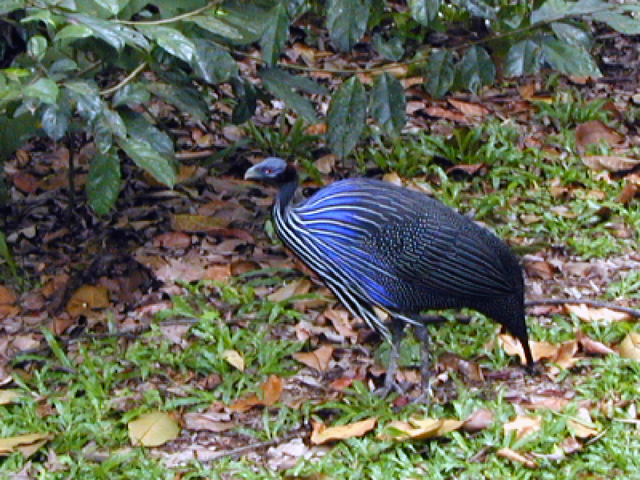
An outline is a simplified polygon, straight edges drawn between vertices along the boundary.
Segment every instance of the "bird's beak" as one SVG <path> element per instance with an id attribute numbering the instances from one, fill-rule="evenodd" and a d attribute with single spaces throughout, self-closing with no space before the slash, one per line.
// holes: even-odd
<path id="1" fill-rule="evenodd" d="M 260 177 L 260 173 L 256 166 L 253 166 L 246 171 L 244 177 L 245 180 L 259 179 Z"/>

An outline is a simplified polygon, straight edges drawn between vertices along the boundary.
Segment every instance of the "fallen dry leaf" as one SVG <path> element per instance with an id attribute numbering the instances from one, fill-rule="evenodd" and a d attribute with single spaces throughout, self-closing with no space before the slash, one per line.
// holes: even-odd
<path id="1" fill-rule="evenodd" d="M 317 445 L 333 441 L 346 439 L 356 437 L 360 437 L 374 428 L 377 422 L 377 417 L 373 417 L 368 419 L 357 422 L 351 424 L 327 428 L 322 422 L 313 422 L 313 431 L 311 435 L 311 443 Z"/>
<path id="2" fill-rule="evenodd" d="M 254 394 L 248 396 L 237 400 L 230 405 L 229 406 L 229 410 L 236 412 L 244 412 L 256 406 L 272 406 L 280 399 L 283 388 L 283 382 L 281 378 L 276 375 L 270 375 L 267 381 L 261 386 L 262 394 L 262 398 L 260 398 Z"/>
<path id="3" fill-rule="evenodd" d="M 567 425 L 575 436 L 583 439 L 595 436 L 601 432 L 594 426 L 588 409 L 584 408 L 579 408 L 577 416 L 568 420 Z"/>
<path id="4" fill-rule="evenodd" d="M 490 110 L 486 107 L 480 104 L 467 102 L 454 99 L 448 99 L 448 103 L 449 103 L 454 107 L 461 112 L 466 115 L 480 117 L 484 116 L 490 113 Z"/>
<path id="5" fill-rule="evenodd" d="M 524 455 L 509 448 L 502 448 L 497 451 L 498 456 L 520 463 L 530 468 L 536 468 L 536 463 Z"/>
<path id="6" fill-rule="evenodd" d="M 422 419 L 412 418 L 408 421 L 394 421 L 385 426 L 385 432 L 378 437 L 383 440 L 390 440 L 403 441 L 408 439 L 421 440 L 443 436 L 448 433 L 459 429 L 465 422 L 453 419 L 438 419 L 428 418 Z"/>
<path id="7" fill-rule="evenodd" d="M 597 144 L 602 141 L 609 145 L 613 145 L 618 144 L 624 141 L 624 136 L 606 125 L 602 122 L 598 120 L 594 120 L 578 125 L 575 132 L 577 146 L 580 151 L 584 151 L 586 147 L 592 144 Z"/>
<path id="8" fill-rule="evenodd" d="M 6 390 L 0 390 L 0 405 L 6 405 L 11 403 L 15 400 L 21 396 L 21 392 L 17 390 L 13 390 L 10 389 Z"/>
<path id="9" fill-rule="evenodd" d="M 577 339 L 581 346 L 584 352 L 588 354 L 606 355 L 613 354 L 617 354 L 617 352 L 603 343 L 592 339 L 582 331 L 578 331 L 577 335 Z"/>
<path id="10" fill-rule="evenodd" d="M 577 351 L 577 340 L 572 340 L 559 344 L 552 344 L 548 342 L 539 342 L 529 341 L 534 362 L 536 362 L 542 359 L 547 359 L 552 362 L 556 363 L 563 368 L 569 368 L 573 366 L 578 359 L 575 355 Z M 501 334 L 498 338 L 506 353 L 510 355 L 517 355 L 520 359 L 522 364 L 526 364 L 526 358 L 520 341 L 509 335 Z"/>
<path id="11" fill-rule="evenodd" d="M 312 352 L 304 353 L 306 352 L 298 352 L 293 354 L 292 357 L 297 361 L 309 367 L 321 372 L 326 372 L 329 368 L 329 363 L 334 351 L 333 347 L 327 346 L 323 346 Z"/>
<path id="12" fill-rule="evenodd" d="M 178 437 L 181 429 L 178 423 L 170 414 L 157 411 L 144 414 L 129 423 L 128 428 L 130 440 L 134 446 L 139 445 L 149 447 L 154 447 L 162 445 Z"/>
<path id="13" fill-rule="evenodd" d="M 237 423 L 228 419 L 224 420 L 221 420 L 219 414 L 199 413 L 185 413 L 183 416 L 184 428 L 188 430 L 197 431 L 224 432 L 237 427 Z M 231 416 L 226 413 L 227 418 Z"/>
<path id="14" fill-rule="evenodd" d="M 565 305 L 565 309 L 567 313 L 572 314 L 584 321 L 591 322 L 601 320 L 608 322 L 628 321 L 632 318 L 630 314 L 613 310 L 606 308 L 595 308 L 582 304 L 578 305 Z"/>
<path id="15" fill-rule="evenodd" d="M 230 364 L 240 371 L 244 371 L 245 367 L 245 361 L 241 354 L 236 351 L 237 350 L 227 349 L 222 352 L 222 357 Z"/>
<path id="16" fill-rule="evenodd" d="M 524 416 L 516 416 L 513 420 L 503 425 L 503 428 L 506 436 L 507 435 L 514 430 L 517 440 L 521 440 L 523 438 L 540 430 L 542 426 L 542 417 Z"/>
<path id="17" fill-rule="evenodd" d="M 93 310 L 108 308 L 110 303 L 109 298 L 109 292 L 107 287 L 102 286 L 84 285 L 74 292 L 68 302 L 65 310 L 72 316 L 87 315 Z"/>
<path id="18" fill-rule="evenodd" d="M 21 452 L 25 457 L 29 457 L 34 453 L 49 440 L 54 437 L 47 434 L 34 433 L 30 434 L 19 435 L 11 437 L 0 438 L 0 456 L 7 456 L 15 452 Z"/>
<path id="19" fill-rule="evenodd" d="M 11 305 L 16 301 L 16 297 L 12 290 L 7 287 L 3 285 L 0 285 L 0 305 Z"/>
<path id="20" fill-rule="evenodd" d="M 475 432 L 483 430 L 491 426 L 494 420 L 494 415 L 492 411 L 488 409 L 484 408 L 475 411 L 465 420 L 462 426 L 462 429 L 468 432 Z"/>
<path id="21" fill-rule="evenodd" d="M 622 172 L 631 170 L 640 164 L 640 160 L 634 158 L 619 156 L 593 155 L 586 155 L 581 157 L 584 164 L 590 168 L 597 171 L 604 170 L 612 172 Z"/>
<path id="22" fill-rule="evenodd" d="M 629 332 L 623 340 L 620 345 L 620 353 L 622 357 L 640 361 L 640 333 L 636 332 Z"/>
<path id="23" fill-rule="evenodd" d="M 267 297 L 269 301 L 274 302 L 278 302 L 286 300 L 294 296 L 303 295 L 309 293 L 311 286 L 311 282 L 307 279 L 301 279 L 289 283 L 274 292 Z"/>

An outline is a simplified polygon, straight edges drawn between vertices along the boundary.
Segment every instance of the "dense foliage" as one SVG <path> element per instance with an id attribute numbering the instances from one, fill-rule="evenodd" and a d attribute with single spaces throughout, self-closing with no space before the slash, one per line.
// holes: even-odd
<path id="1" fill-rule="evenodd" d="M 150 99 L 160 99 L 202 123 L 209 117 L 208 93 L 225 82 L 233 89 L 233 122 L 240 125 L 253 117 L 258 101 L 276 97 L 308 124 L 326 121 L 328 146 L 341 157 L 349 154 L 363 135 L 368 114 L 385 134 L 398 134 L 405 123 L 404 91 L 398 79 L 384 68 L 401 66 L 424 74 L 426 92 L 439 97 L 454 89 L 478 90 L 495 82 L 497 69 L 507 78 L 537 73 L 548 67 L 563 73 L 585 76 L 600 76 L 600 71 L 590 52 L 593 46 L 589 25 L 596 20 L 626 34 L 640 34 L 639 6 L 612 4 L 603 0 L 549 1 L 463 0 L 409 0 L 406 5 L 375 0 L 286 1 L 200 0 L 173 1 L 121 0 L 47 0 L 32 2 L 11 0 L 0 4 L 0 34 L 6 40 L 0 49 L 4 69 L 0 71 L 0 159 L 4 159 L 27 138 L 39 134 L 60 142 L 80 132 L 95 143 L 97 154 L 91 161 L 87 192 L 90 203 L 97 213 L 107 213 L 114 205 L 121 186 L 120 160 L 124 154 L 162 183 L 171 186 L 177 181 L 173 140 L 147 107 Z M 348 77 L 332 95 L 326 119 L 320 117 L 315 99 L 330 95 L 330 89 L 303 74 L 319 68 L 313 63 L 289 65 L 279 61 L 294 27 L 298 30 L 296 41 L 319 50 L 324 27 L 333 50 L 348 53 L 367 36 L 379 60 L 372 72 L 379 73 L 371 87 L 365 87 L 354 70 L 338 72 Z M 259 64 L 260 86 L 249 80 L 248 68 L 239 68 L 254 44 L 260 45 L 261 58 L 250 58 Z M 447 41 L 446 30 L 455 25 L 464 25 L 471 33 L 464 42 Z"/>

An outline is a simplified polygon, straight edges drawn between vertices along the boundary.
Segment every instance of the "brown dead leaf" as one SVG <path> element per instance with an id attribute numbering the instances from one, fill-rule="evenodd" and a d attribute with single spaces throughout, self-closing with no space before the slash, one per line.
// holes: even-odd
<path id="1" fill-rule="evenodd" d="M 222 352 L 222 357 L 230 364 L 240 371 L 244 371 L 245 367 L 245 361 L 241 354 L 235 350 L 227 349 Z"/>
<path id="2" fill-rule="evenodd" d="M 606 170 L 612 172 L 622 172 L 631 170 L 640 164 L 640 160 L 634 158 L 619 156 L 595 155 L 587 155 L 581 157 L 584 164 L 588 167 L 596 171 Z"/>
<path id="3" fill-rule="evenodd" d="M 536 463 L 524 455 L 509 448 L 502 448 L 497 451 L 497 455 L 501 457 L 506 458 L 512 461 L 520 463 L 530 468 L 536 468 Z"/>
<path id="4" fill-rule="evenodd" d="M 580 408 L 578 411 L 578 416 L 567 420 L 567 425 L 575 436 L 582 439 L 593 437 L 600 433 L 598 429 L 594 426 L 588 409 L 586 408 Z"/>
<path id="5" fill-rule="evenodd" d="M 390 440 L 403 441 L 408 439 L 421 440 L 443 436 L 448 433 L 459 429 L 465 422 L 453 419 L 438 419 L 428 418 L 422 419 L 412 418 L 408 421 L 393 421 L 385 426 L 385 432 L 378 437 L 383 440 Z"/>
<path id="6" fill-rule="evenodd" d="M 576 452 L 582 450 L 583 446 L 578 440 L 573 437 L 569 437 L 559 444 L 559 448 L 560 448 L 568 455 Z"/>
<path id="7" fill-rule="evenodd" d="M 199 215 L 181 214 L 176 214 L 171 217 L 171 226 L 173 230 L 191 233 L 205 233 L 215 229 L 227 227 L 230 222 L 223 218 L 212 216 Z"/>
<path id="8" fill-rule="evenodd" d="M 542 417 L 524 416 L 516 416 L 513 420 L 503 425 L 503 428 L 506 436 L 513 431 L 515 433 L 517 441 L 523 438 L 540 430 L 542 426 Z"/>
<path id="9" fill-rule="evenodd" d="M 466 124 L 467 120 L 463 114 L 457 113 L 438 106 L 430 106 L 432 107 L 427 107 L 424 111 L 430 116 L 437 118 L 442 118 L 454 122 Z"/>
<path id="10" fill-rule="evenodd" d="M 486 107 L 480 104 L 474 103 L 458 100 L 452 99 L 448 99 L 448 103 L 464 114 L 470 116 L 478 117 L 482 117 L 489 114 L 490 110 Z"/>
<path id="11" fill-rule="evenodd" d="M 640 333 L 636 332 L 629 332 L 623 340 L 620 345 L 620 353 L 622 357 L 640 361 Z"/>
<path id="12" fill-rule="evenodd" d="M 588 354 L 607 355 L 612 354 L 616 354 L 615 350 L 614 350 L 601 342 L 594 340 L 587 335 L 583 331 L 578 331 L 577 335 L 577 339 L 581 346 L 584 352 Z"/>
<path id="13" fill-rule="evenodd" d="M 539 278 L 548 280 L 553 278 L 556 272 L 556 268 L 549 262 L 545 261 L 538 261 L 534 262 L 530 262 L 526 263 L 525 267 L 526 271 L 531 277 L 535 278 Z"/>
<path id="14" fill-rule="evenodd" d="M 328 127 L 326 123 L 317 123 L 319 124 L 310 125 L 305 131 L 307 134 L 312 135 L 321 135 L 325 134 L 328 130 Z"/>
<path id="15" fill-rule="evenodd" d="M 323 444 L 328 442 L 362 436 L 373 429 L 377 422 L 377 417 L 373 417 L 368 419 L 357 422 L 351 424 L 333 427 L 325 427 L 325 425 L 320 422 L 312 421 L 313 425 L 313 431 L 311 435 L 311 443 L 315 445 Z"/>
<path id="16" fill-rule="evenodd" d="M 314 165 L 320 173 L 322 173 L 326 175 L 330 173 L 333 169 L 337 160 L 338 160 L 338 156 L 334 154 L 326 154 L 315 161 Z"/>
<path id="17" fill-rule="evenodd" d="M 590 144 L 597 144 L 602 141 L 609 145 L 615 145 L 624 142 L 624 136 L 606 125 L 602 122 L 598 120 L 594 120 L 578 125 L 575 133 L 577 146 L 580 151 L 584 151 Z"/>
<path id="18" fill-rule="evenodd" d="M 261 386 L 262 394 L 262 398 L 259 398 L 257 395 L 253 394 L 238 400 L 229 405 L 229 410 L 236 412 L 244 412 L 256 406 L 272 406 L 279 400 L 282 394 L 283 386 L 283 382 L 281 378 L 275 375 L 270 375 L 267 381 Z"/>
<path id="19" fill-rule="evenodd" d="M 627 321 L 632 318 L 630 314 L 613 310 L 606 308 L 600 308 L 590 307 L 581 303 L 580 305 L 565 305 L 565 309 L 567 313 L 575 315 L 580 319 L 587 322 L 599 321 L 600 320 L 607 322 L 612 322 Z"/>
<path id="20" fill-rule="evenodd" d="M 107 288 L 103 286 L 84 285 L 75 291 L 72 295 L 67 304 L 66 309 L 69 314 L 73 316 L 78 316 L 82 314 L 87 314 L 94 310 L 103 309 L 109 307 L 109 292 Z"/>
<path id="21" fill-rule="evenodd" d="M 11 305 L 15 303 L 16 299 L 16 297 L 12 290 L 7 287 L 3 285 L 0 285 L 0 305 Z"/>
<path id="22" fill-rule="evenodd" d="M 634 179 L 633 181 L 627 178 L 624 186 L 622 190 L 615 201 L 623 205 L 628 205 L 639 195 L 640 191 L 640 175 L 637 176 L 633 175 Z"/>
<path id="23" fill-rule="evenodd" d="M 303 295 L 309 293 L 311 286 L 311 282 L 307 279 L 301 279 L 289 283 L 274 292 L 267 297 L 269 301 L 274 302 L 278 302 L 286 300 L 294 296 Z"/>
<path id="24" fill-rule="evenodd" d="M 329 309 L 324 312 L 324 316 L 331 321 L 332 324 L 336 331 L 342 336 L 346 338 L 357 338 L 357 333 L 351 326 L 349 322 L 349 315 L 347 311 L 342 309 Z"/>
<path id="25" fill-rule="evenodd" d="M 191 236 L 183 232 L 170 231 L 172 232 L 166 232 L 157 236 L 153 240 L 153 245 L 157 247 L 169 248 L 184 249 L 190 246 L 192 242 Z"/>
<path id="26" fill-rule="evenodd" d="M 438 358 L 438 362 L 448 371 L 456 371 L 463 375 L 466 380 L 481 382 L 484 381 L 484 376 L 481 368 L 479 364 L 468 360 L 456 354 L 448 352 L 443 354 Z"/>
<path id="27" fill-rule="evenodd" d="M 577 349 L 577 340 L 571 340 L 558 344 L 552 344 L 548 342 L 537 342 L 531 341 L 529 342 L 534 362 L 536 362 L 542 359 L 547 359 L 563 368 L 570 368 L 579 360 L 575 356 Z M 515 338 L 505 334 L 500 334 L 499 339 L 506 353 L 510 355 L 517 355 L 523 364 L 527 363 L 521 343 Z"/>
<path id="28" fill-rule="evenodd" d="M 205 412 L 206 413 L 185 413 L 183 416 L 184 428 L 188 430 L 197 431 L 224 432 L 237 427 L 237 423 L 230 420 L 231 416 L 227 413 L 222 415 L 209 413 Z"/>
<path id="29" fill-rule="evenodd" d="M 147 413 L 128 423 L 129 438 L 134 446 L 156 447 L 164 444 L 169 441 L 173 440 L 179 436 L 181 430 L 178 423 L 169 413 L 156 411 Z"/>
<path id="30" fill-rule="evenodd" d="M 36 192 L 41 185 L 41 182 L 34 176 L 28 173 L 24 172 L 17 172 L 12 178 L 13 183 L 17 188 L 23 192 L 28 194 L 32 194 Z"/>
<path id="31" fill-rule="evenodd" d="M 36 433 L 19 435 L 11 437 L 0 438 L 0 456 L 7 456 L 15 452 L 21 452 L 25 457 L 29 457 L 34 453 L 49 440 L 53 438 L 52 435 Z"/>
<path id="32" fill-rule="evenodd" d="M 493 424 L 494 419 L 494 415 L 492 411 L 488 409 L 483 408 L 475 411 L 465 420 L 461 428 L 466 431 L 471 433 L 480 431 L 485 429 L 489 427 Z"/>
<path id="33" fill-rule="evenodd" d="M 8 389 L 6 390 L 0 390 L 0 405 L 5 405 L 13 403 L 17 399 L 21 397 L 21 392 L 17 390 Z"/>
<path id="34" fill-rule="evenodd" d="M 292 357 L 297 361 L 320 372 L 326 372 L 329 368 L 329 364 L 334 351 L 333 347 L 327 346 L 323 346 L 312 352 L 304 353 L 306 352 L 298 352 L 293 354 Z"/>
<path id="35" fill-rule="evenodd" d="M 228 264 L 224 265 L 209 265 L 205 268 L 203 280 L 209 280 L 220 281 L 228 279 L 232 274 L 231 265 Z"/>

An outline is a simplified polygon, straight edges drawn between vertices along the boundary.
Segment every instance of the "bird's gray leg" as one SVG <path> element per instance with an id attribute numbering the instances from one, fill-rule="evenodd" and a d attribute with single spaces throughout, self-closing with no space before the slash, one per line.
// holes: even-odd
<path id="1" fill-rule="evenodd" d="M 429 406 L 431 397 L 430 384 L 430 363 L 429 340 L 429 333 L 427 324 L 414 324 L 414 331 L 416 336 L 420 343 L 421 353 L 421 361 L 420 365 L 421 373 L 421 394 L 412 401 L 415 403 L 424 403 Z"/>
<path id="2" fill-rule="evenodd" d="M 398 318 L 392 317 L 390 324 L 391 338 L 391 349 L 388 368 L 385 377 L 384 386 L 376 391 L 376 393 L 385 398 L 391 391 L 395 391 L 403 395 L 404 390 L 396 380 L 397 369 L 399 354 L 398 349 L 404 336 L 404 331 L 406 324 Z"/>

